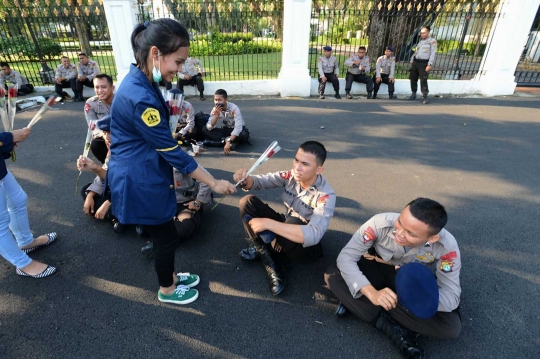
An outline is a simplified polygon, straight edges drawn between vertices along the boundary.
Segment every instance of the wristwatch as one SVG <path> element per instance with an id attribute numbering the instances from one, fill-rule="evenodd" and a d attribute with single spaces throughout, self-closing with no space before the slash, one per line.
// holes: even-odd
<path id="1" fill-rule="evenodd" d="M 193 203 L 195 207 L 199 208 L 200 206 L 199 202 L 196 200 L 195 199 Z"/>
<path id="2" fill-rule="evenodd" d="M 227 140 L 225 141 L 230 143 L 231 142 L 231 138 L 229 137 L 228 137 L 225 139 Z"/>

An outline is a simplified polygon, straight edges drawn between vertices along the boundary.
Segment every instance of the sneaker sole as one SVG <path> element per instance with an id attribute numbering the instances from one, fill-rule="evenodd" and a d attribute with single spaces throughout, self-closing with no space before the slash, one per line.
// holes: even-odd
<path id="1" fill-rule="evenodd" d="M 158 300 L 161 302 L 166 303 L 176 304 L 183 305 L 191 303 L 198 299 L 199 294 L 198 290 L 196 294 L 194 297 L 183 301 L 174 300 L 162 299 L 158 296 Z"/>

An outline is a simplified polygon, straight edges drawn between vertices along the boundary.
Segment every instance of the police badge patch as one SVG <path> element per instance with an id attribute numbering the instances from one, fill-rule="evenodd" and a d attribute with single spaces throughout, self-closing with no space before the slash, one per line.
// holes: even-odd
<path id="1" fill-rule="evenodd" d="M 366 244 L 376 239 L 377 238 L 376 235 L 375 231 L 370 227 L 369 227 L 364 231 L 363 236 L 363 243 Z"/>

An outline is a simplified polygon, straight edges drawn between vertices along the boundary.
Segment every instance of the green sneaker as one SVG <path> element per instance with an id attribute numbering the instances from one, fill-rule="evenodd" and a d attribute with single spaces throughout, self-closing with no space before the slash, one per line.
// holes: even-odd
<path id="1" fill-rule="evenodd" d="M 186 286 L 191 288 L 194 287 L 200 283 L 200 278 L 199 276 L 195 274 L 185 273 L 177 273 L 178 280 L 175 284 L 176 286 L 181 285 Z"/>
<path id="2" fill-rule="evenodd" d="M 167 295 L 163 294 L 158 290 L 158 300 L 161 302 L 177 304 L 188 304 L 194 302 L 198 297 L 198 291 L 187 286 L 179 285 L 174 291 L 171 295 Z"/>

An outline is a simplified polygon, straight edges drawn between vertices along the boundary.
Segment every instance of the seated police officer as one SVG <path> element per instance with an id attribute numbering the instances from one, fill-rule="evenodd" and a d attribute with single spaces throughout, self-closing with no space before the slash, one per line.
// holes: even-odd
<path id="1" fill-rule="evenodd" d="M 373 79 L 366 74 L 370 72 L 370 63 L 369 56 L 366 55 L 366 47 L 360 46 L 358 49 L 357 54 L 350 56 L 343 64 L 348 67 L 346 78 L 346 99 L 352 99 L 352 96 L 350 94 L 353 82 L 358 82 L 366 84 L 367 98 L 370 99 L 372 98 L 373 86 Z"/>
<path id="2" fill-rule="evenodd" d="M 229 153 L 235 150 L 238 144 L 249 141 L 249 132 L 245 125 L 245 122 L 239 109 L 234 103 L 228 101 L 227 91 L 219 89 L 215 92 L 214 99 L 215 106 L 212 110 L 206 126 L 202 128 L 202 132 L 205 139 L 204 144 L 208 146 L 223 147 L 225 155 L 231 154 Z"/>
<path id="3" fill-rule="evenodd" d="M 7 88 L 7 83 L 9 83 L 17 85 L 18 92 L 18 96 L 23 96 L 28 94 L 34 91 L 34 86 L 28 82 L 28 80 L 18 72 L 10 68 L 10 65 L 6 62 L 1 62 L 0 65 L 1 69 L 0 74 L 0 89 Z"/>
<path id="4" fill-rule="evenodd" d="M 373 98 L 377 100 L 377 94 L 379 90 L 381 83 L 387 84 L 388 86 L 389 99 L 394 99 L 393 92 L 394 94 L 394 86 L 395 80 L 394 75 L 395 69 L 395 65 L 394 48 L 391 46 L 387 46 L 384 55 L 378 58 L 376 65 L 376 73 L 373 78 L 374 84 L 374 93 Z"/>
<path id="5" fill-rule="evenodd" d="M 329 266 L 325 274 L 325 281 L 341 303 L 335 315 L 342 316 L 348 309 L 358 317 L 376 327 L 388 336 L 406 358 L 424 358 L 424 351 L 417 339 L 417 334 L 444 339 L 458 338 L 461 328 L 461 319 L 458 308 L 461 294 L 460 279 L 461 259 L 458 245 L 454 237 L 443 228 L 448 220 L 444 207 L 437 202 L 426 198 L 417 198 L 408 204 L 401 213 L 384 213 L 376 215 L 362 225 L 338 256 L 336 265 Z M 433 274 L 426 275 L 408 263 L 417 263 L 435 270 L 436 283 L 429 283 L 434 279 Z M 404 268 L 403 279 L 398 280 Z"/>
<path id="6" fill-rule="evenodd" d="M 247 195 L 240 200 L 239 208 L 244 227 L 251 246 L 241 251 L 239 256 L 244 260 L 251 261 L 261 259 L 267 272 L 271 294 L 276 295 L 282 292 L 286 284 L 286 280 L 276 259 L 280 258 L 314 260 L 322 255 L 322 247 L 320 242 L 327 229 L 334 212 L 336 196 L 332 188 L 321 175 L 326 157 L 326 150 L 321 143 L 314 141 L 307 141 L 300 146 L 294 158 L 292 170 L 272 173 L 265 175 L 251 175 L 246 177 L 247 170 L 243 169 L 238 170 L 234 175 L 234 182 L 242 181 L 240 185 L 246 191 L 250 190 L 267 189 L 283 187 L 282 199 L 286 207 L 286 213 L 282 214 L 277 212 L 258 198 L 252 195 Z"/>

